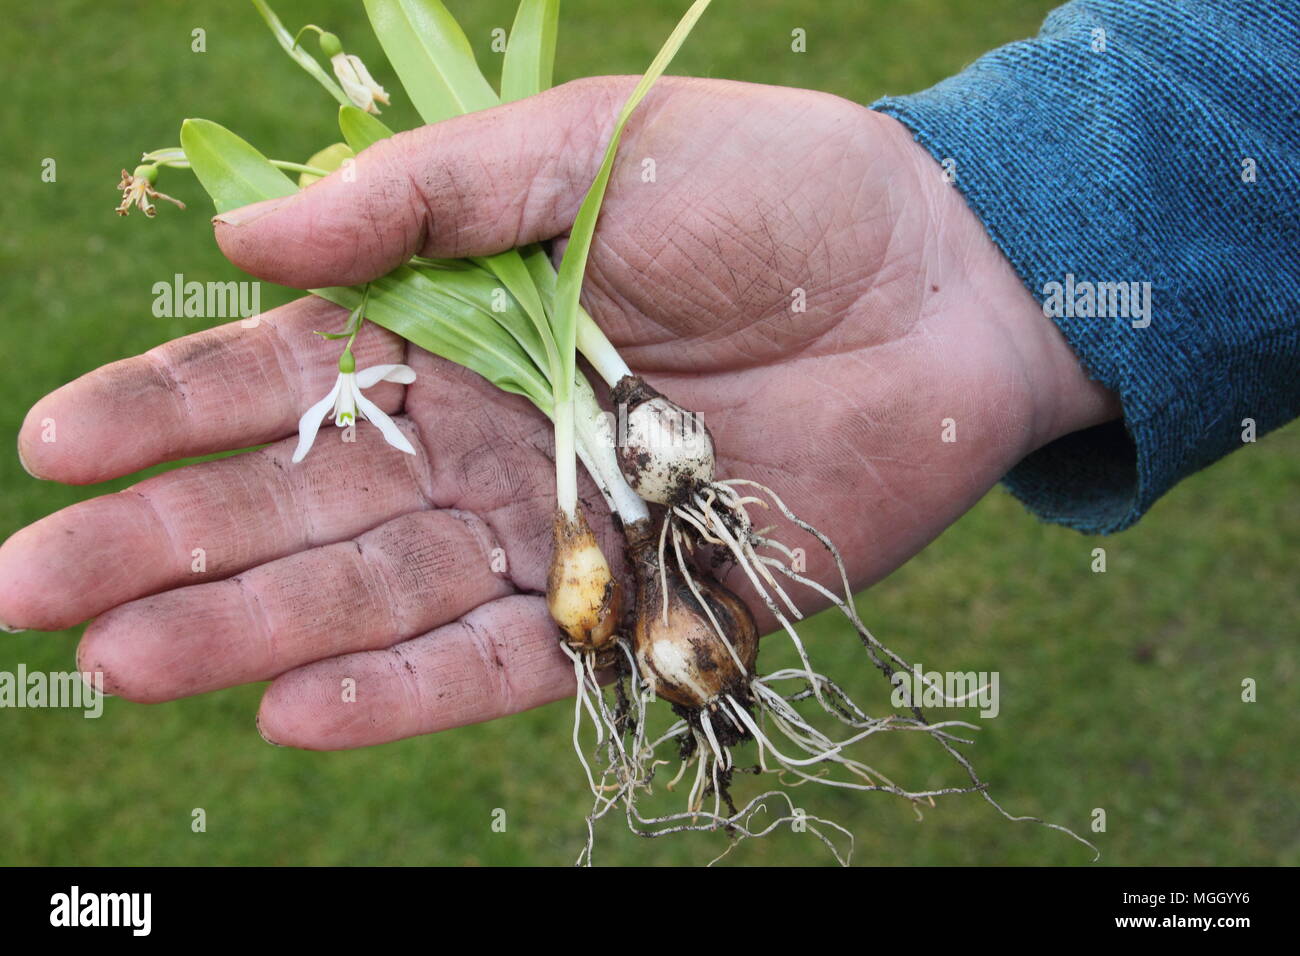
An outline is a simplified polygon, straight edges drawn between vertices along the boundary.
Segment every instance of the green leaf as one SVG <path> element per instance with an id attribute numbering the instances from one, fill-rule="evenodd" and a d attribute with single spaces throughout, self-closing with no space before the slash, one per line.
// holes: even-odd
<path id="1" fill-rule="evenodd" d="M 349 104 L 350 100 L 335 79 L 325 72 L 314 57 L 300 45 L 295 46 L 293 35 L 288 32 L 274 12 L 264 0 L 251 0 L 281 46 L 300 66 L 314 78 L 341 104 Z"/>
<path id="2" fill-rule="evenodd" d="M 552 314 L 553 311 L 557 273 L 548 253 L 542 246 L 535 244 L 519 250 L 522 256 L 548 314 Z"/>
<path id="3" fill-rule="evenodd" d="M 340 130 L 346 142 L 355 153 L 359 153 L 375 143 L 393 135 L 393 131 L 373 115 L 353 105 L 349 104 L 340 107 L 338 119 Z"/>
<path id="4" fill-rule="evenodd" d="M 189 168 L 189 164 L 182 149 L 178 147 L 169 147 L 142 154 L 141 162 L 155 162 L 170 168 Z"/>
<path id="5" fill-rule="evenodd" d="M 543 341 L 543 336 L 530 316 L 525 313 L 516 300 L 509 302 L 506 308 L 499 308 L 500 299 L 496 298 L 487 304 L 485 310 L 498 325 L 507 331 L 528 356 L 534 365 L 546 379 L 549 396 L 549 369 L 550 355 Z M 445 273 L 436 269 L 420 269 L 422 273 L 436 282 L 444 278 Z M 492 282 L 495 292 L 500 290 L 499 282 L 493 277 Z M 475 266 L 481 274 L 493 276 Z M 545 332 L 549 337 L 549 325 Z"/>
<path id="6" fill-rule="evenodd" d="M 448 259 L 413 256 L 410 261 L 410 265 L 425 267 L 430 270 L 442 270 L 459 271 L 470 270 L 479 268 L 475 263 L 466 259 Z"/>
<path id="7" fill-rule="evenodd" d="M 527 338 L 534 325 L 516 301 L 510 300 L 504 313 L 494 311 L 494 297 L 501 285 L 495 277 L 479 268 L 418 270 L 404 266 L 372 282 L 365 317 L 432 352 L 477 372 L 503 389 L 529 398 L 549 416 L 551 412 L 551 388 L 546 376 L 535 363 L 533 353 L 545 357 L 538 341 L 531 350 L 524 348 L 510 327 Z M 189 119 L 182 126 L 181 143 L 196 175 L 221 212 L 266 199 L 290 195 L 297 191 L 296 185 L 251 145 L 220 125 L 204 120 Z M 361 303 L 364 287 L 311 290 L 317 295 L 353 310 Z"/>
<path id="8" fill-rule="evenodd" d="M 474 258 L 474 262 L 497 277 L 506 289 L 522 307 L 532 326 L 532 334 L 522 338 L 516 333 L 516 338 L 528 349 L 536 364 L 552 378 L 562 367 L 547 312 L 532 276 L 522 257 L 516 250 L 510 250 L 506 253 L 482 258 Z M 533 351 L 533 345 L 540 347 L 541 355 Z"/>
<path id="9" fill-rule="evenodd" d="M 247 142 L 223 126 L 207 120 L 190 118 L 183 122 L 180 135 L 181 146 L 196 176 L 214 202 L 218 214 L 255 202 L 292 195 L 298 188 L 290 178 L 270 163 L 266 157 Z"/>
<path id="10" fill-rule="evenodd" d="M 485 109 L 498 104 L 499 99 L 479 69 L 468 40 L 455 19 L 438 0 L 365 0 L 365 7 L 375 33 L 410 99 L 426 123 L 435 123 L 453 116 Z"/>
<path id="11" fill-rule="evenodd" d="M 366 8 L 375 31 L 408 96 L 428 124 L 496 105 L 500 102 L 479 70 L 468 41 L 456 21 L 438 0 L 366 0 Z M 493 273 L 522 307 L 537 333 L 529 336 L 516 327 L 510 330 L 550 378 L 561 368 L 549 317 L 533 282 L 532 275 L 516 250 L 475 261 Z M 540 345 L 545 357 L 539 360 L 535 350 Z"/>
<path id="12" fill-rule="evenodd" d="M 656 80 L 661 76 L 711 1 L 696 0 L 669 37 L 624 105 L 617 119 L 598 172 L 579 209 L 558 273 L 552 319 L 556 341 L 564 367 L 561 376 L 554 381 L 556 402 L 568 399 L 576 363 L 575 355 L 580 292 L 595 228 L 623 130 L 630 117 Z"/>
<path id="13" fill-rule="evenodd" d="M 366 307 L 365 317 L 429 351 L 476 372 L 502 389 L 525 396 L 549 416 L 552 410 L 551 385 L 512 335 L 482 307 L 484 290 L 496 289 L 496 282 L 486 272 L 448 272 L 437 281 L 419 270 L 401 266 L 393 272 L 370 283 L 370 297 Z M 312 290 L 316 295 L 352 310 L 360 305 L 363 289 L 338 287 Z M 527 322 L 516 312 L 520 322 Z"/>
<path id="14" fill-rule="evenodd" d="M 531 96 L 551 87 L 558 29 L 559 0 L 521 0 L 510 34 L 502 69 L 501 102 L 509 102 Z"/>
<path id="15" fill-rule="evenodd" d="M 319 151 L 307 160 L 306 165 L 327 172 L 332 172 L 340 167 L 346 159 L 354 158 L 355 154 L 351 147 L 344 143 L 335 143 Z M 298 182 L 299 188 L 304 188 L 324 177 L 308 172 L 304 172 L 299 175 Z"/>

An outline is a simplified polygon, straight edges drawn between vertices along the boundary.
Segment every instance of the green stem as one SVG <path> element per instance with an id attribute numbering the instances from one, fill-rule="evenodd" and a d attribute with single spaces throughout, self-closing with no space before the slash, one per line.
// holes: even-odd
<path id="1" fill-rule="evenodd" d="M 554 407 L 555 460 L 557 505 L 566 517 L 572 521 L 575 517 L 577 502 L 575 406 L 571 393 L 567 400 L 557 401 Z"/>
<path id="2" fill-rule="evenodd" d="M 324 177 L 329 175 L 330 171 L 307 165 L 285 161 L 270 159 L 271 165 L 282 170 L 307 174 L 315 176 Z"/>
<path id="3" fill-rule="evenodd" d="M 345 347 L 345 351 L 350 351 L 355 340 L 365 319 L 365 311 L 370 295 L 370 285 L 368 282 L 363 292 L 361 302 L 357 307 L 354 314 L 355 322 L 350 336 Z"/>
<path id="4" fill-rule="evenodd" d="M 191 165 L 181 147 L 168 147 L 147 152 L 142 155 L 142 161 L 168 168 L 189 169 Z M 271 165 L 282 170 L 307 174 L 322 177 L 329 175 L 330 171 L 307 165 L 283 160 L 269 159 Z"/>
<path id="5" fill-rule="evenodd" d="M 315 24 L 305 24 L 293 37 L 293 48 L 297 47 L 303 34 L 309 30 L 313 30 L 319 35 L 324 35 L 325 31 Z"/>
<path id="6" fill-rule="evenodd" d="M 251 0 L 258 11 L 285 52 L 319 83 L 342 105 L 350 105 L 351 101 L 338 83 L 324 71 L 314 57 L 304 49 L 297 46 L 295 38 L 287 30 L 265 0 Z"/>

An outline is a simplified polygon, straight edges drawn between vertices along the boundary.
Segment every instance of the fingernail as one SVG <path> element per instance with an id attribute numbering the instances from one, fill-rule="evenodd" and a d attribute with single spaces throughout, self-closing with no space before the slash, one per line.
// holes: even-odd
<path id="1" fill-rule="evenodd" d="M 17 456 L 24 471 L 31 477 L 38 480 L 46 480 L 41 476 L 36 474 L 32 469 L 23 453 L 21 441 L 17 445 Z"/>
<path id="2" fill-rule="evenodd" d="M 284 747 L 285 745 L 279 743 L 268 736 L 263 730 L 260 719 L 260 714 L 258 714 L 255 719 L 255 723 L 258 733 L 266 743 L 276 747 Z"/>
<path id="3" fill-rule="evenodd" d="M 76 671 L 87 686 L 96 689 L 103 697 L 115 697 L 113 693 L 104 690 L 105 682 L 105 676 L 99 665 L 92 667 L 83 662 L 82 655 L 85 648 L 84 640 L 78 644 L 74 654 L 74 659 Z"/>
<path id="4" fill-rule="evenodd" d="M 115 695 L 103 689 L 104 687 L 104 677 L 103 673 L 98 671 L 92 672 L 80 669 L 80 665 L 78 664 L 78 673 L 85 685 L 101 696 L 107 698 L 113 698 Z"/>
<path id="5" fill-rule="evenodd" d="M 0 620 L 0 631 L 11 634 L 16 634 L 23 633 L 28 629 L 12 627 Z"/>
<path id="6" fill-rule="evenodd" d="M 221 213 L 214 217 L 213 222 L 236 226 L 243 226 L 272 213 L 293 197 L 292 195 L 255 203 Z"/>

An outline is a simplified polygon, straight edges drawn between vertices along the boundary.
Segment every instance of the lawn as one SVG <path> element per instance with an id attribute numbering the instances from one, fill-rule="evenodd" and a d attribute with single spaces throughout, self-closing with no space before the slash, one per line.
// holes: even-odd
<path id="1" fill-rule="evenodd" d="M 862 616 L 887 643 L 928 667 L 1001 673 L 1002 714 L 987 722 L 971 755 L 1003 805 L 1088 831 L 1095 809 L 1105 810 L 1106 832 L 1090 833 L 1109 865 L 1300 863 L 1298 622 L 1300 606 L 1294 563 L 1300 532 L 1300 424 L 1293 424 L 1183 483 L 1130 532 L 1104 541 L 1038 522 L 999 488 L 907 566 L 860 598 Z M 58 710 L 0 710 L 0 864 L 554 864 L 571 862 L 584 834 L 585 785 L 568 744 L 570 707 L 560 703 L 505 720 L 368 750 L 318 755 L 267 746 L 252 725 L 261 688 L 246 687 L 156 707 L 110 699 L 100 720 Z M 249 4 L 210 0 L 132 4 L 130 16 L 86 0 L 13 5 L 0 45 L 7 71 L 4 229 L 0 242 L 5 307 L 3 441 L 11 449 L 25 410 L 44 393 L 96 366 L 203 327 L 202 320 L 154 318 L 152 284 L 177 272 L 201 281 L 238 278 L 212 244 L 206 200 L 196 183 L 174 173 L 162 187 L 191 204 L 186 214 L 164 206 L 156 221 L 113 216 L 117 175 L 144 149 L 176 144 L 179 119 L 198 114 L 233 126 L 271 155 L 305 158 L 332 138 L 330 101 L 280 53 Z M 861 102 L 930 85 L 996 45 L 1033 34 L 1053 3 L 1042 0 L 717 0 L 674 66 L 674 72 L 821 88 Z M 798 792 L 802 805 L 853 830 L 858 862 L 870 864 L 1087 864 L 1091 854 L 1059 833 L 1004 821 L 978 797 L 948 798 L 923 815 L 884 795 Z M 642 70 L 684 6 L 684 0 L 622 3 L 564 0 L 557 78 Z M 9 452 L 0 457 L 0 535 L 61 507 L 130 482 L 75 489 L 29 479 Z M 640 840 L 612 824 L 600 836 L 597 863 L 704 863 L 727 844 L 719 835 Z M 826 617 L 812 624 L 811 650 L 855 694 L 881 704 L 887 691 L 851 634 Z M 391 90 L 397 87 L 356 3 L 276 3 L 286 24 L 315 21 L 338 32 Z M 70 670 L 78 633 L 0 635 L 0 670 Z M 728 864 L 826 864 L 830 855 L 805 835 L 784 833 L 738 847 Z M 497 70 L 491 30 L 509 25 L 513 12 L 503 0 L 452 3 L 490 76 Z M 890 741 L 878 763 L 913 784 L 960 782 L 926 746 Z M 396 127 L 415 124 L 413 111 L 398 97 L 386 118 Z M 807 53 L 790 51 L 792 29 L 807 30 Z M 297 295 L 264 287 L 263 308 Z M 1242 702 L 1242 679 L 1258 682 L 1257 702 Z M 1095 547 L 1107 549 L 1107 572 L 1091 571 Z M 206 53 L 190 50 L 194 29 L 205 30 Z M 191 831 L 194 809 L 206 811 L 206 832 Z M 56 182 L 42 181 L 43 160 L 56 161 Z M 505 832 L 492 828 L 496 809 L 506 810 Z"/>

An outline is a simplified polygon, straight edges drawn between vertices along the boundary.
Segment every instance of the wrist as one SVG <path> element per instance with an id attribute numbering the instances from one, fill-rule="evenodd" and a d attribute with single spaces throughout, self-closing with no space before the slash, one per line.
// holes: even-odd
<path id="1" fill-rule="evenodd" d="M 1122 409 L 1117 394 L 1091 378 L 1064 335 L 1017 274 L 960 192 L 952 171 L 937 162 L 898 120 L 878 114 L 924 200 L 922 207 L 929 213 L 924 260 L 934 271 L 926 294 L 932 299 L 925 311 L 944 313 L 942 321 L 963 324 L 965 334 L 1000 343 L 1008 375 L 1018 377 L 1021 387 L 1015 390 L 1025 407 L 1018 419 L 1025 424 L 1016 438 L 1016 460 L 1064 435 L 1121 417 Z"/>

